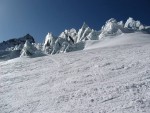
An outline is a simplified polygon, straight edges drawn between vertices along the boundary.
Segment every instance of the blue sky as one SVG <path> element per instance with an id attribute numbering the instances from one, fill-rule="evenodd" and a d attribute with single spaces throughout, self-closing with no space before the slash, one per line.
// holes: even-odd
<path id="1" fill-rule="evenodd" d="M 148 0 L 0 0 L 0 42 L 7 39 L 20 37 L 25 35 L 28 33 L 32 35 L 35 38 L 36 42 L 42 42 L 47 32 L 51 32 L 56 36 L 66 29 L 74 28 L 79 29 L 82 25 L 83 22 L 85 22 L 92 28 L 99 30 L 101 27 L 105 22 L 107 20 L 111 18 L 116 18 L 119 22 L 119 20 L 123 20 L 125 21 L 128 17 L 132 17 L 137 20 L 140 20 L 143 24 L 150 25 L 150 1 Z"/>

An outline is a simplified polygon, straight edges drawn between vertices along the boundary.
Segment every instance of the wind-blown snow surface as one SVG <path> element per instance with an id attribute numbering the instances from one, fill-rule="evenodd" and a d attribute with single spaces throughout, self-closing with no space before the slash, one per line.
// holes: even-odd
<path id="1" fill-rule="evenodd" d="M 0 113 L 143 113 L 150 113 L 150 46 L 150 42 L 139 43 L 126 45 L 95 49 L 75 52 L 63 54 L 51 55 L 42 57 L 34 58 L 17 58 L 12 60 L 0 62 Z"/>
<path id="2" fill-rule="evenodd" d="M 109 47 L 118 46 L 131 44 L 146 43 L 150 43 L 150 34 L 146 34 L 141 32 L 137 32 L 133 33 L 124 33 L 118 36 L 110 36 L 103 40 L 88 40 L 86 41 L 84 50 L 92 49 L 97 48 Z"/>

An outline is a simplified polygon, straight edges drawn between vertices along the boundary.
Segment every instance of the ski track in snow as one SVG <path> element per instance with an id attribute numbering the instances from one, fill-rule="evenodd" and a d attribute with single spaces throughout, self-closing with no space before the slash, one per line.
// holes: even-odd
<path id="1" fill-rule="evenodd" d="M 102 48 L 91 50 L 80 51 L 69 53 L 64 54 L 52 55 L 42 57 L 34 58 L 17 58 L 12 60 L 0 62 L 0 113 L 150 113 L 150 47 L 150 43 L 145 43 L 143 44 L 139 44 L 119 46 L 108 48 Z"/>

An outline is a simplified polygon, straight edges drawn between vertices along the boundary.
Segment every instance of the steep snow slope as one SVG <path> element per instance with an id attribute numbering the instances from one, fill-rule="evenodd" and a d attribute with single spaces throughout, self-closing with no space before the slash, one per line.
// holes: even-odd
<path id="1" fill-rule="evenodd" d="M 0 113 L 150 113 L 150 47 L 150 43 L 138 43 L 134 44 L 111 47 L 88 50 L 75 52 L 64 54 L 52 55 L 43 57 L 33 58 L 17 58 L 12 60 L 0 62 Z"/>
<path id="2" fill-rule="evenodd" d="M 128 44 L 132 44 L 145 43 L 150 43 L 150 34 L 145 34 L 141 32 L 137 32 L 135 33 L 128 33 L 122 34 L 118 36 L 110 36 L 106 38 L 103 40 L 89 40 L 85 42 L 85 48 L 84 48 L 85 50 L 90 49 L 99 48 L 106 47 L 119 46 Z"/>

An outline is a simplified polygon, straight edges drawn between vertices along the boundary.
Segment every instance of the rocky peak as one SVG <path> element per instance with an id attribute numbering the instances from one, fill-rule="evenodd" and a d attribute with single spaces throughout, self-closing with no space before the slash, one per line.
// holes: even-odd
<path id="1" fill-rule="evenodd" d="M 27 39 L 30 43 L 35 43 L 35 41 L 33 37 L 29 34 L 27 34 L 24 36 L 19 38 L 15 38 L 5 41 L 4 40 L 1 44 L 0 42 L 0 50 L 5 50 L 6 48 L 15 47 L 16 45 L 20 45 L 20 44 L 24 45 Z"/>

